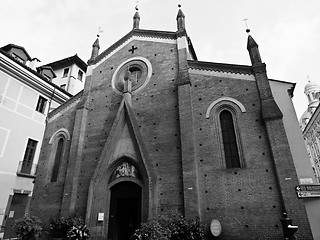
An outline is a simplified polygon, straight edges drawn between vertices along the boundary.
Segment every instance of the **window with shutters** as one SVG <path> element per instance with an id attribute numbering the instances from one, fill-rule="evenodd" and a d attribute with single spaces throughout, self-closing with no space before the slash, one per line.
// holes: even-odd
<path id="1" fill-rule="evenodd" d="M 81 81 L 82 81 L 83 76 L 83 72 L 80 70 L 79 69 L 77 79 Z"/>
<path id="2" fill-rule="evenodd" d="M 41 113 L 44 113 L 45 111 L 47 100 L 47 99 L 41 96 L 39 96 L 36 108 L 36 112 L 37 111 Z"/>
<path id="3" fill-rule="evenodd" d="M 63 71 L 62 79 L 63 78 L 68 77 L 69 72 L 69 68 L 65 68 Z"/>
<path id="4" fill-rule="evenodd" d="M 24 156 L 21 167 L 20 173 L 30 174 L 34 164 L 33 163 L 34 158 L 38 141 L 34 140 L 29 138 L 28 141 Z"/>

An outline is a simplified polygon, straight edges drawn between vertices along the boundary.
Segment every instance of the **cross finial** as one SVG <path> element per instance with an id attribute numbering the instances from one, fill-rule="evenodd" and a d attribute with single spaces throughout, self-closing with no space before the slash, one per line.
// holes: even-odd
<path id="1" fill-rule="evenodd" d="M 136 3 L 135 9 L 137 12 L 139 8 L 138 7 L 139 0 L 137 0 Z"/>
<path id="2" fill-rule="evenodd" d="M 99 27 L 98 30 L 97 37 L 100 37 L 100 33 L 104 32 L 103 31 L 101 27 Z"/>
<path id="3" fill-rule="evenodd" d="M 308 82 L 310 83 L 310 76 L 308 74 L 307 77 L 306 77 Z"/>
<path id="4" fill-rule="evenodd" d="M 247 23 L 248 19 L 246 18 L 245 18 L 241 21 L 244 21 L 246 26 L 246 32 L 249 33 L 250 31 L 249 27 L 248 29 L 248 24 Z"/>

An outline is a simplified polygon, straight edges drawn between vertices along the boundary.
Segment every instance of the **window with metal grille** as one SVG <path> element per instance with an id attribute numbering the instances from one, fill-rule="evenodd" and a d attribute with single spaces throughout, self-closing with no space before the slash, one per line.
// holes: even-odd
<path id="1" fill-rule="evenodd" d="M 238 168 L 242 165 L 240 165 L 240 161 L 237 143 L 233 119 L 231 112 L 227 110 L 223 110 L 220 114 L 220 120 L 222 136 L 225 159 L 226 167 L 229 168 Z"/>
<path id="2" fill-rule="evenodd" d="M 21 173 L 31 174 L 30 173 L 32 168 L 33 162 L 34 157 L 38 141 L 34 140 L 29 138 L 28 141 L 24 156 L 24 157 L 21 168 Z"/>

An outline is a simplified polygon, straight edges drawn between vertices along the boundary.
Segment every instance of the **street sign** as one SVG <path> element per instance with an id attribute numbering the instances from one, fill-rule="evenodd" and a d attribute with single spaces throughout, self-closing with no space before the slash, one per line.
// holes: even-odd
<path id="1" fill-rule="evenodd" d="M 320 185 L 299 185 L 297 186 L 296 187 L 296 191 L 298 198 L 305 198 L 320 197 Z"/>

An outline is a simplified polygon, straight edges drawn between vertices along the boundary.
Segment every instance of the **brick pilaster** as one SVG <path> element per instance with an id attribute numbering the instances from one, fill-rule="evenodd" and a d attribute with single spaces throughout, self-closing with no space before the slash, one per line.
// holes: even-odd
<path id="1" fill-rule="evenodd" d="M 193 126 L 194 128 L 193 119 L 192 98 L 190 86 L 190 80 L 188 72 L 187 55 L 187 39 L 185 31 L 178 33 L 178 63 L 179 67 L 178 78 L 178 99 L 179 113 L 180 133 L 181 149 L 183 185 L 184 209 L 185 218 L 191 218 L 200 217 L 200 212 L 198 186 L 198 172 L 195 157 L 195 140 Z"/>

